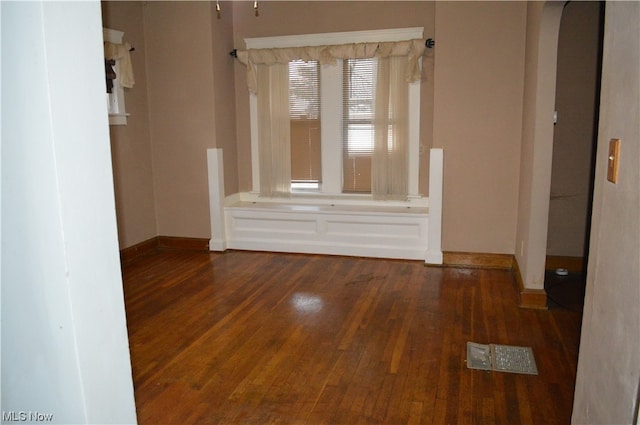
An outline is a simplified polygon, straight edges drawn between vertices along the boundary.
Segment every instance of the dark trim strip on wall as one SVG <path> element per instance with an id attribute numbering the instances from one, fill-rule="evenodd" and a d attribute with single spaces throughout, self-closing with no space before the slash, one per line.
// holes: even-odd
<path id="1" fill-rule="evenodd" d="M 202 251 L 209 251 L 209 239 L 196 238 L 180 237 L 162 236 L 158 236 L 158 248 L 179 249 L 185 250 Z"/>
<path id="2" fill-rule="evenodd" d="M 157 251 L 158 245 L 157 237 L 155 237 L 150 239 L 120 250 L 120 258 L 122 264 L 127 264 L 133 261 L 138 258 L 149 254 Z"/>
<path id="3" fill-rule="evenodd" d="M 505 254 L 470 253 L 468 252 L 445 252 L 443 254 L 443 266 L 448 267 L 464 267 L 479 268 L 502 269 L 511 269 L 513 262 L 513 255 Z"/>
<path id="4" fill-rule="evenodd" d="M 179 237 L 161 236 L 157 236 L 121 250 L 120 251 L 121 264 L 127 264 L 142 256 L 156 252 L 160 249 L 178 249 L 209 252 L 209 239 Z"/>

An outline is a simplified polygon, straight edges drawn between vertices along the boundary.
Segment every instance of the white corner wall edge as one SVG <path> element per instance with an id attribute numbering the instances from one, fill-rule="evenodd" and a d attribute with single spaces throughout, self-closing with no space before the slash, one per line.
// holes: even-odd
<path id="1" fill-rule="evenodd" d="M 117 234 L 107 110 L 105 101 L 100 2 L 2 2 L 0 21 L 3 39 L 11 42 L 2 43 L 2 104 L 12 106 L 2 110 L 2 245 L 11 249 L 2 249 L 2 422 L 30 422 L 112 424 L 133 424 L 137 422 Z"/>
<path id="2" fill-rule="evenodd" d="M 429 186 L 429 210 L 428 247 L 425 260 L 426 264 L 441 265 L 443 262 L 443 255 L 441 246 L 442 236 L 442 213 L 443 191 L 443 149 L 439 148 L 431 148 L 430 153 Z"/>
<path id="3" fill-rule="evenodd" d="M 226 242 L 224 208 L 225 197 L 224 192 L 223 150 L 219 148 L 207 149 L 208 178 L 209 192 L 210 214 L 211 238 L 209 244 L 210 251 L 222 251 L 226 250 Z"/>

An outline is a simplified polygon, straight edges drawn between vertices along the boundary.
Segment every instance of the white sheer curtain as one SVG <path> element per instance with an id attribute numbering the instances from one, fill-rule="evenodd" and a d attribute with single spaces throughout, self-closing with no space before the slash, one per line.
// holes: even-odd
<path id="1" fill-rule="evenodd" d="M 372 158 L 372 196 L 376 199 L 395 199 L 406 200 L 408 193 L 408 84 L 405 79 L 407 64 L 406 58 L 396 56 L 378 57 L 378 61 L 375 100 L 374 127 L 374 148 Z"/>
<path id="2" fill-rule="evenodd" d="M 257 65 L 258 133 L 259 160 L 260 180 L 260 195 L 270 197 L 285 197 L 290 195 L 291 181 L 290 123 L 289 112 L 289 85 L 288 64 L 277 63 L 269 65 L 265 64 Z"/>

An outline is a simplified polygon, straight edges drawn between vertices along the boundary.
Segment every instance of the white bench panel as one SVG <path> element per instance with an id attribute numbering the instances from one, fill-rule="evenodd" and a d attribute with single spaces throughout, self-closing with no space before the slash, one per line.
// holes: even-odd
<path id="1" fill-rule="evenodd" d="M 236 249 L 259 250 L 283 252 L 291 252 L 412 259 L 424 259 L 427 248 L 428 217 L 425 208 L 418 212 L 408 213 L 406 209 L 398 209 L 386 212 L 338 206 L 329 207 L 306 205 L 302 206 L 270 204 L 253 204 L 239 203 L 238 205 L 225 207 L 226 235 L 226 247 Z"/>

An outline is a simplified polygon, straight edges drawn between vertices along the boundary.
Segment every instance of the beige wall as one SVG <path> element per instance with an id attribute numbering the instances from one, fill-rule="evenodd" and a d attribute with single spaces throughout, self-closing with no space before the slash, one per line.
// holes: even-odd
<path id="1" fill-rule="evenodd" d="M 156 224 L 156 214 L 148 114 L 145 54 L 146 49 L 143 31 L 143 8 L 141 2 L 102 2 L 103 26 L 125 32 L 125 41 L 130 42 L 136 49 L 132 54 L 132 62 L 136 85 L 131 89 L 124 88 L 127 111 L 130 115 L 126 126 L 110 126 L 110 133 L 118 225 L 119 245 L 123 248 L 156 236 L 158 234 Z"/>
<path id="2" fill-rule="evenodd" d="M 206 149 L 215 147 L 213 64 L 211 32 L 211 11 L 209 2 L 144 2 L 144 26 L 146 50 L 149 116 L 156 195 L 156 210 L 158 233 L 165 236 L 202 237 L 210 236 L 208 209 Z"/>
<path id="3" fill-rule="evenodd" d="M 126 126 L 111 126 L 111 133 L 120 247 L 125 248 L 158 235 L 206 238 L 210 236 L 206 149 L 217 147 L 224 149 L 225 166 L 225 189 L 228 194 L 237 192 L 235 121 L 235 95 L 233 81 L 234 62 L 228 54 L 233 45 L 231 5 L 224 6 L 225 14 L 218 20 L 212 2 L 102 2 L 104 25 L 126 32 L 124 37 L 136 47 L 132 57 L 136 82 L 135 88 L 125 91 L 127 110 L 131 115 Z"/>
<path id="4" fill-rule="evenodd" d="M 621 424 L 637 423 L 638 396 L 640 377 L 640 335 L 638 329 L 640 318 L 640 128 L 638 119 L 640 114 L 640 2 L 609 2 L 606 6 L 601 103 L 596 164 L 593 216 L 584 311 L 572 422 L 576 424 L 616 423 Z M 606 181 L 608 145 L 611 138 L 621 138 L 621 152 L 618 184 Z"/>
<path id="5" fill-rule="evenodd" d="M 596 107 L 599 78 L 600 21 L 601 11 L 600 2 L 570 2 L 564 8 L 559 33 L 556 90 L 556 108 L 559 118 L 554 130 L 552 173 L 547 246 L 547 255 L 582 257 L 584 253 L 590 200 L 592 157 L 595 134 Z"/>
<path id="6" fill-rule="evenodd" d="M 434 146 L 444 148 L 443 235 L 443 250 L 497 253 L 514 253 L 516 224 L 522 118 L 525 29 L 527 4 L 523 2 L 436 2 L 436 31 L 434 122 Z"/>
<path id="7" fill-rule="evenodd" d="M 225 193 L 230 194 L 238 192 L 237 151 L 235 106 L 235 87 L 234 80 L 235 60 L 228 54 L 234 48 L 233 27 L 233 9 L 230 2 L 220 2 L 222 12 L 219 19 L 214 9 L 212 12 L 211 32 L 212 48 L 214 95 L 215 137 L 216 147 L 223 149 L 224 167 Z M 215 8 L 213 2 L 210 7 Z"/>
<path id="8" fill-rule="evenodd" d="M 233 2 L 234 31 L 235 47 L 242 50 L 246 47 L 244 43 L 245 38 L 318 33 L 411 27 L 424 27 L 424 38 L 434 37 L 434 3 L 417 1 L 411 2 L 395 1 L 391 2 L 343 1 L 278 1 L 260 2 L 260 16 L 255 17 L 251 2 Z M 246 84 L 246 68 L 237 62 L 235 66 L 237 136 L 238 140 L 238 167 L 239 189 L 243 191 L 251 190 L 251 162 L 249 118 L 249 99 Z M 426 57 L 421 96 L 421 143 L 426 147 L 420 161 L 420 193 L 428 194 L 428 150 L 432 145 L 433 80 L 432 75 L 433 61 L 431 57 Z"/>

